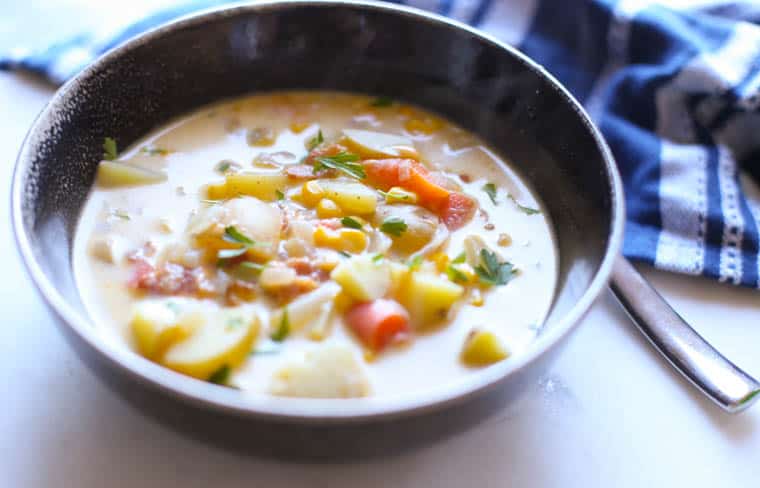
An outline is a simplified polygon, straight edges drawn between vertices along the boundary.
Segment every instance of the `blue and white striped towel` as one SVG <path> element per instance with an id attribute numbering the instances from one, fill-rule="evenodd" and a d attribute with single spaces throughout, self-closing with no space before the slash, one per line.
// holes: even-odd
<path id="1" fill-rule="evenodd" d="M 671 10 L 645 0 L 411 0 L 405 3 L 441 13 L 477 26 L 518 47 L 558 77 L 588 109 L 604 133 L 618 161 L 625 184 L 628 214 L 624 254 L 667 270 L 696 275 L 754 288 L 760 287 L 759 231 L 760 227 L 760 201 L 749 198 L 739 179 L 739 169 L 760 178 L 760 25 L 760 5 L 723 3 L 699 10 Z M 33 70 L 60 84 L 99 54 L 139 32 L 196 9 L 226 3 L 221 0 L 176 0 L 171 7 L 145 14 L 143 19 L 102 36 L 87 32 L 43 49 L 0 59 L 0 68 Z"/>

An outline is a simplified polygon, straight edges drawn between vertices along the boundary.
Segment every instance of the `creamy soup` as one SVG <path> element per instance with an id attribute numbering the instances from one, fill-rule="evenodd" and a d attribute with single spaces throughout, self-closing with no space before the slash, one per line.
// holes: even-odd
<path id="1" fill-rule="evenodd" d="M 387 396 L 421 391 L 457 380 L 520 354 L 533 340 L 550 307 L 556 282 L 557 253 L 550 222 L 539 200 L 503 159 L 474 135 L 436 115 L 413 106 L 383 98 L 323 92 L 284 92 L 252 96 L 206 107 L 158 129 L 127 149 L 119 147 L 119 133 L 106 140 L 96 183 L 83 210 L 76 238 L 73 266 L 83 302 L 102 335 L 173 371 L 254 394 L 324 398 Z"/>

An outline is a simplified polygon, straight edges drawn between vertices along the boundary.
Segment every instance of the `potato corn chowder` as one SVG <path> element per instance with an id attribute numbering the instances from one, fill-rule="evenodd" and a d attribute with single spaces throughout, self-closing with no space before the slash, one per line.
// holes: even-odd
<path id="1" fill-rule="evenodd" d="M 248 97 L 206 107 L 159 129 L 121 152 L 117 133 L 103 142 L 104 157 L 77 230 L 73 265 L 83 301 L 94 322 L 107 338 L 127 345 L 146 358 L 179 373 L 251 393 L 293 397 L 346 398 L 416 393 L 451 382 L 519 353 L 531 342 L 550 307 L 555 286 L 557 255 L 550 224 L 537 199 L 505 162 L 472 134 L 429 112 L 390 99 L 328 92 L 281 92 Z"/>

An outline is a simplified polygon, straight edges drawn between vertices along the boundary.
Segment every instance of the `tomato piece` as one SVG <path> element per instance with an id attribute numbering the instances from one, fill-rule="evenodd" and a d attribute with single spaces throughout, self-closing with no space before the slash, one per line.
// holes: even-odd
<path id="1" fill-rule="evenodd" d="M 395 340 L 407 334 L 409 330 L 409 315 L 405 308 L 394 300 L 386 299 L 377 299 L 370 302 L 356 304 L 347 311 L 345 318 L 347 324 L 366 346 L 375 351 L 379 351 Z"/>
<path id="2" fill-rule="evenodd" d="M 475 200 L 468 196 L 458 192 L 452 192 L 448 197 L 446 202 L 442 207 L 439 215 L 447 227 L 452 231 L 460 228 L 472 219 L 477 208 L 477 204 Z"/>

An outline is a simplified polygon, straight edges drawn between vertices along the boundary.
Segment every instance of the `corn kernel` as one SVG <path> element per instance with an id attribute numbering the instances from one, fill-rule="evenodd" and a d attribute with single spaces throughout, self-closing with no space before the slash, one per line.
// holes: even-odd
<path id="1" fill-rule="evenodd" d="M 333 201 L 327 198 L 322 198 L 317 205 L 316 210 L 317 216 L 324 219 L 329 218 L 341 217 L 343 213 L 340 207 Z"/>
<path id="2" fill-rule="evenodd" d="M 369 363 L 371 363 L 375 361 L 377 357 L 377 354 L 373 351 L 369 349 L 365 349 L 363 352 L 363 356 L 365 361 Z"/>
<path id="3" fill-rule="evenodd" d="M 273 130 L 268 128 L 256 128 L 252 129 L 249 129 L 246 134 L 246 141 L 249 146 L 259 147 L 270 146 L 274 144 L 276 139 L 276 136 Z"/>
<path id="4" fill-rule="evenodd" d="M 405 116 L 410 117 L 415 114 L 415 110 L 411 107 L 407 105 L 400 105 L 398 109 L 398 113 L 401 115 Z"/>
<path id="5" fill-rule="evenodd" d="M 429 135 L 442 128 L 443 124 L 440 120 L 430 117 L 425 117 L 423 118 L 416 118 L 408 120 L 404 125 L 406 131 L 413 135 Z"/>
<path id="6" fill-rule="evenodd" d="M 339 232 L 343 248 L 343 250 L 354 253 L 358 253 L 362 251 L 367 247 L 368 241 L 367 235 L 362 231 L 355 229 L 341 229 Z"/>
<path id="7" fill-rule="evenodd" d="M 300 199 L 306 206 L 313 207 L 317 205 L 323 198 L 325 194 L 325 191 L 317 181 L 313 180 L 304 183 L 301 188 Z"/>
<path id="8" fill-rule="evenodd" d="M 474 306 L 478 307 L 483 306 L 484 302 L 484 299 L 481 292 L 477 288 L 472 290 L 469 303 Z"/>
<path id="9" fill-rule="evenodd" d="M 497 244 L 502 247 L 505 247 L 509 246 L 512 242 L 512 238 L 506 233 L 500 233 L 497 242 Z"/>
<path id="10" fill-rule="evenodd" d="M 295 121 L 290 124 L 290 130 L 294 133 L 298 134 L 302 132 L 304 130 L 310 125 L 308 122 L 304 121 Z"/>
<path id="11" fill-rule="evenodd" d="M 440 252 L 436 252 L 430 256 L 430 260 L 434 263 L 438 272 L 445 272 L 445 271 L 449 264 L 449 260 L 448 256 L 444 253 Z"/>
<path id="12" fill-rule="evenodd" d="M 315 246 L 331 248 L 336 250 L 354 253 L 358 253 L 364 250 L 368 243 L 367 235 L 362 231 L 355 229 L 342 229 L 339 231 L 333 231 L 328 229 L 323 226 L 318 226 L 313 235 Z"/>

